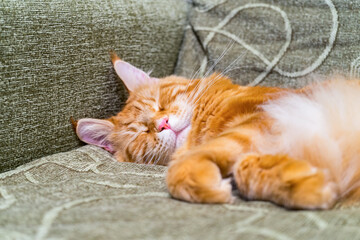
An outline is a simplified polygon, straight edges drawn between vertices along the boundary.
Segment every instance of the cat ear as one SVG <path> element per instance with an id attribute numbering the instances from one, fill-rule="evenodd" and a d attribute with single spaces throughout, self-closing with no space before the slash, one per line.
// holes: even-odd
<path id="1" fill-rule="evenodd" d="M 108 151 L 113 153 L 114 151 L 113 147 L 108 138 L 110 134 L 113 130 L 114 129 L 114 125 L 111 121 L 107 120 L 103 120 L 88 118 L 83 118 L 85 119 L 81 119 L 77 122 L 76 129 L 76 133 L 80 140 L 86 143 L 98 146 L 103 148 L 107 150 Z"/>
<path id="2" fill-rule="evenodd" d="M 158 82 L 158 78 L 151 78 L 148 74 L 137 68 L 126 62 L 121 60 L 115 53 L 111 52 L 111 59 L 115 70 L 117 74 L 123 82 L 128 90 L 131 92 L 142 85 L 155 84 Z"/>

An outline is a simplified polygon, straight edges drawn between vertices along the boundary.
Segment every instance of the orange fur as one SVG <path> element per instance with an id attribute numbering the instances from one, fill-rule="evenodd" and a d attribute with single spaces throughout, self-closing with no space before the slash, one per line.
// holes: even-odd
<path id="1" fill-rule="evenodd" d="M 294 152 L 300 152 L 300 154 L 293 154 L 281 150 L 283 145 L 287 146 L 287 139 L 281 139 L 282 129 L 275 128 L 278 120 L 270 114 L 272 110 L 266 111 L 266 103 L 284 99 L 289 94 L 311 100 L 312 94 L 318 87 L 327 86 L 326 84 L 315 84 L 299 90 L 265 87 L 246 87 L 232 84 L 230 80 L 220 74 L 213 74 L 207 78 L 191 80 L 175 76 L 165 77 L 155 84 L 143 84 L 131 92 L 123 111 L 105 121 L 111 122 L 113 128 L 98 128 L 104 131 L 110 131 L 104 139 L 110 142 L 116 158 L 120 161 L 169 165 L 166 181 L 169 192 L 175 198 L 191 202 L 206 203 L 224 203 L 232 201 L 231 184 L 227 178 L 234 177 L 240 192 L 245 198 L 267 200 L 290 208 L 313 209 L 324 209 L 332 207 L 336 202 L 348 195 L 359 196 L 354 186 L 360 181 L 360 168 L 355 171 L 344 185 L 337 180 L 341 174 L 345 174 L 351 167 L 353 153 L 360 153 L 360 141 L 346 145 L 347 149 L 352 155 L 345 154 L 341 163 L 343 171 L 336 174 L 332 169 L 337 163 L 326 163 L 328 155 L 320 150 L 311 147 L 315 145 L 299 144 L 299 149 L 293 148 Z M 168 121 L 169 116 L 178 116 L 184 123 L 179 135 L 189 128 L 184 142 L 178 147 L 179 138 L 177 130 L 173 130 L 177 135 L 162 130 L 160 121 Z M 179 119 L 175 117 L 168 122 L 175 126 Z M 82 139 L 80 125 L 81 119 L 78 123 L 78 136 Z M 120 60 L 116 55 L 112 55 L 113 62 Z M 335 135 L 343 134 L 340 129 Z M 316 135 L 311 141 L 316 141 Z M 359 162 L 360 155 L 355 161 Z M 324 140 L 318 136 L 319 141 Z"/>

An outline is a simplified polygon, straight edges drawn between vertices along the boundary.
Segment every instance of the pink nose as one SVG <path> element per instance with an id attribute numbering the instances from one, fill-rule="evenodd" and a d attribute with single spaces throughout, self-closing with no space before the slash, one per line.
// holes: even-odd
<path id="1" fill-rule="evenodd" d="M 168 123 L 168 118 L 163 118 L 160 123 L 158 127 L 158 131 L 160 132 L 166 129 L 171 129 L 170 125 Z"/>

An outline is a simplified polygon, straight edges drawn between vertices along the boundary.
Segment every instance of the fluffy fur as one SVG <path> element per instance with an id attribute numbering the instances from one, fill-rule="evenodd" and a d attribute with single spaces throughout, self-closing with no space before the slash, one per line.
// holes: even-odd
<path id="1" fill-rule="evenodd" d="M 214 74 L 206 78 L 190 80 L 172 75 L 161 79 L 152 78 L 147 74 L 113 55 L 114 68 L 129 91 L 129 97 L 123 110 L 117 115 L 105 120 L 91 119 L 80 119 L 77 123 L 76 130 L 79 138 L 85 142 L 102 147 L 113 153 L 119 161 L 169 165 L 166 181 L 170 194 L 175 198 L 191 202 L 206 203 L 224 203 L 232 201 L 230 177 L 234 177 L 241 195 L 250 199 L 268 200 L 289 208 L 314 209 L 328 209 L 340 200 L 356 196 L 360 186 L 360 112 L 357 105 L 360 101 L 360 86 L 358 82 L 333 79 L 325 83 L 314 84 L 299 90 L 265 87 L 246 87 L 233 84 L 228 78 L 220 74 Z"/>

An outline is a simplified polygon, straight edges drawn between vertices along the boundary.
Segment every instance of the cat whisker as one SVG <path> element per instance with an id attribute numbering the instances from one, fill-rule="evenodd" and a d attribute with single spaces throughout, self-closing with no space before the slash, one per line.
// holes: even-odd
<path id="1" fill-rule="evenodd" d="M 208 77 L 208 76 L 212 71 L 215 67 L 223 58 L 229 51 L 233 46 L 235 42 L 234 40 L 231 40 L 228 44 L 224 51 L 222 53 L 215 61 L 213 64 L 207 71 L 202 78 L 204 78 Z"/>
<path id="2" fill-rule="evenodd" d="M 238 62 L 236 61 L 243 59 L 246 54 L 246 52 L 244 52 L 241 54 L 234 60 L 228 65 L 222 73 L 228 72 L 231 67 L 236 63 Z"/>
<path id="3" fill-rule="evenodd" d="M 152 149 L 152 155 L 151 153 L 149 160 L 148 158 L 146 162 L 145 163 L 145 164 L 149 164 L 154 163 L 156 156 L 158 153 L 159 146 L 161 146 L 163 141 L 164 140 L 160 139 L 159 143 L 158 143 L 154 146 L 156 147 Z"/>
<path id="4" fill-rule="evenodd" d="M 205 86 L 207 86 L 206 89 L 202 89 L 201 95 L 199 97 L 199 94 L 197 94 L 195 99 L 192 101 L 196 101 L 192 104 L 196 105 L 201 98 L 211 86 L 215 84 L 217 80 L 221 78 L 222 77 L 224 76 L 222 74 L 218 74 L 220 75 L 218 76 L 211 81 L 211 83 L 209 82 L 210 83 Z"/>
<path id="5" fill-rule="evenodd" d="M 148 154 L 152 153 L 152 148 L 148 149 L 146 153 L 144 154 L 145 155 L 140 158 L 138 158 L 144 162 L 146 162 L 148 159 L 150 155 Z"/>
<path id="6" fill-rule="evenodd" d="M 166 156 L 169 150 L 165 145 L 162 145 L 159 150 L 158 152 L 160 153 L 156 159 L 155 158 L 154 164 L 157 165 L 160 160 L 165 156 Z"/>
<path id="7" fill-rule="evenodd" d="M 222 73 L 227 74 L 229 72 L 234 71 L 232 70 L 242 69 L 246 67 L 249 67 L 247 66 L 242 66 L 238 67 L 235 67 L 227 70 Z"/>
<path id="8" fill-rule="evenodd" d="M 222 58 L 226 55 L 230 48 L 234 45 L 235 41 L 234 40 L 230 40 L 228 44 L 225 48 L 221 55 L 217 58 L 213 64 L 208 70 L 205 74 L 205 77 L 209 74 Z M 201 68 L 201 66 L 200 66 L 197 71 L 193 74 L 188 83 L 186 88 L 185 93 L 187 93 L 188 89 L 188 88 L 194 79 L 196 75 L 200 72 Z M 208 60 L 207 63 L 208 63 L 212 60 Z"/>
<path id="9" fill-rule="evenodd" d="M 155 155 L 155 149 L 154 149 L 144 162 L 144 164 L 150 164 Z"/>
<path id="10" fill-rule="evenodd" d="M 214 68 L 217 64 L 225 55 L 226 54 L 224 54 L 220 56 L 208 70 L 205 74 L 204 77 L 202 77 L 195 87 L 193 91 L 193 94 L 192 95 L 197 92 L 198 92 L 201 85 L 202 82 L 203 84 L 203 81 L 201 80 L 205 79 Z"/>
<path id="11" fill-rule="evenodd" d="M 161 155 L 158 155 L 156 159 L 155 159 L 153 164 L 156 165 L 157 165 L 157 164 L 160 160 Z"/>
<path id="12" fill-rule="evenodd" d="M 217 80 L 222 77 L 223 77 L 223 74 L 220 73 L 218 76 L 208 82 L 203 82 L 203 87 L 197 91 L 195 95 L 194 94 L 191 100 L 193 102 L 194 106 L 199 98 L 200 99 L 209 87 L 213 85 L 216 81 Z M 198 95 L 201 94 L 200 96 Z M 205 92 L 204 90 L 205 88 Z M 194 102 L 195 100 L 195 104 Z"/>
<path id="13" fill-rule="evenodd" d="M 234 67 L 232 67 L 233 63 L 234 63 L 247 54 L 245 53 L 242 54 L 236 59 L 226 68 L 225 69 L 222 73 L 221 71 L 221 74 L 225 75 L 230 72 L 234 70 L 244 68 L 244 66 Z"/>
<path id="14" fill-rule="evenodd" d="M 218 79 L 222 78 L 225 74 L 231 70 L 235 69 L 233 68 L 231 68 L 238 60 L 243 58 L 244 57 L 246 53 L 243 53 L 240 55 L 228 65 L 228 67 L 215 78 L 210 81 L 206 84 L 205 83 L 206 89 L 204 89 L 205 87 L 202 89 L 201 90 L 202 94 L 198 97 L 197 97 L 200 92 L 196 95 L 197 100 L 193 103 L 196 104 L 198 101 L 206 92 Z"/>
<path id="15" fill-rule="evenodd" d="M 151 153 L 152 154 L 147 157 L 146 158 L 144 161 L 145 164 L 151 164 L 152 161 L 156 155 L 157 152 L 158 154 L 159 150 L 163 144 L 163 140 L 161 138 L 159 142 L 154 149 L 150 148 L 149 150 Z M 154 159 L 153 164 L 155 161 Z"/>
<path id="16" fill-rule="evenodd" d="M 218 63 L 227 53 L 234 44 L 234 41 L 230 41 L 228 45 L 220 56 L 214 64 L 210 67 L 206 73 L 203 78 L 202 77 L 198 84 L 194 89 L 193 93 L 197 93 L 195 94 L 198 95 L 200 91 L 201 93 L 206 86 L 206 85 L 200 90 L 195 88 L 201 85 L 202 80 L 208 76 L 209 74 Z M 222 73 L 228 72 L 228 69 L 236 63 L 239 59 L 243 58 L 246 53 L 244 52 L 235 59 Z M 194 99 L 195 98 L 197 97 L 193 95 L 193 96 L 191 97 L 193 101 Z M 231 42 L 231 46 L 230 44 Z"/>
<path id="17" fill-rule="evenodd" d="M 224 74 L 220 73 L 219 75 L 207 83 L 207 85 L 205 82 L 206 89 L 202 89 L 202 91 L 200 92 L 197 94 L 195 99 L 193 100 L 196 101 L 192 104 L 196 105 L 197 103 L 201 98 L 207 91 L 209 88 L 215 84 L 217 80 L 222 78 L 223 76 L 224 78 Z M 201 93 L 200 97 L 199 95 Z"/>
<path id="18" fill-rule="evenodd" d="M 200 71 L 201 67 L 200 66 L 188 83 L 185 90 L 184 99 L 186 103 L 187 107 L 189 104 L 191 107 L 192 103 L 191 105 L 190 103 L 194 101 L 195 97 L 196 99 L 199 93 L 200 94 L 206 86 L 205 86 L 199 91 L 203 79 L 206 78 L 215 67 L 222 59 L 228 52 L 232 47 L 234 44 L 234 40 L 230 41 L 226 47 L 219 57 L 217 58 L 213 64 L 208 70 L 205 74 L 203 78 L 200 79 L 192 92 L 189 96 L 187 96 L 187 92 L 190 86 L 194 79 L 195 75 L 196 74 Z M 236 62 L 239 58 L 243 57 L 243 55 L 241 55 L 236 59 L 233 61 Z M 181 115 L 185 113 L 181 112 L 179 115 L 181 116 Z M 228 66 L 229 67 L 231 64 Z"/>
<path id="19" fill-rule="evenodd" d="M 197 92 L 199 87 L 201 84 L 202 80 L 208 76 L 212 71 L 215 67 L 223 58 L 229 51 L 233 46 L 235 42 L 234 40 L 231 40 L 226 47 L 222 53 L 214 62 L 207 71 L 201 79 L 197 84 L 194 89 L 193 93 Z M 189 84 L 194 80 L 192 79 L 191 79 L 188 84 L 186 91 L 188 90 L 188 88 Z M 190 94 L 190 98 L 194 98 L 191 96 Z M 201 67 L 200 67 L 198 71 L 199 71 Z"/>
<path id="20" fill-rule="evenodd" d="M 192 76 L 189 81 L 186 88 L 185 93 L 187 93 L 188 89 L 188 88 L 192 82 L 198 74 L 200 71 L 201 67 L 199 67 L 197 71 L 193 74 L 192 75 Z M 207 63 L 211 62 L 209 61 L 211 60 L 207 61 Z"/>

